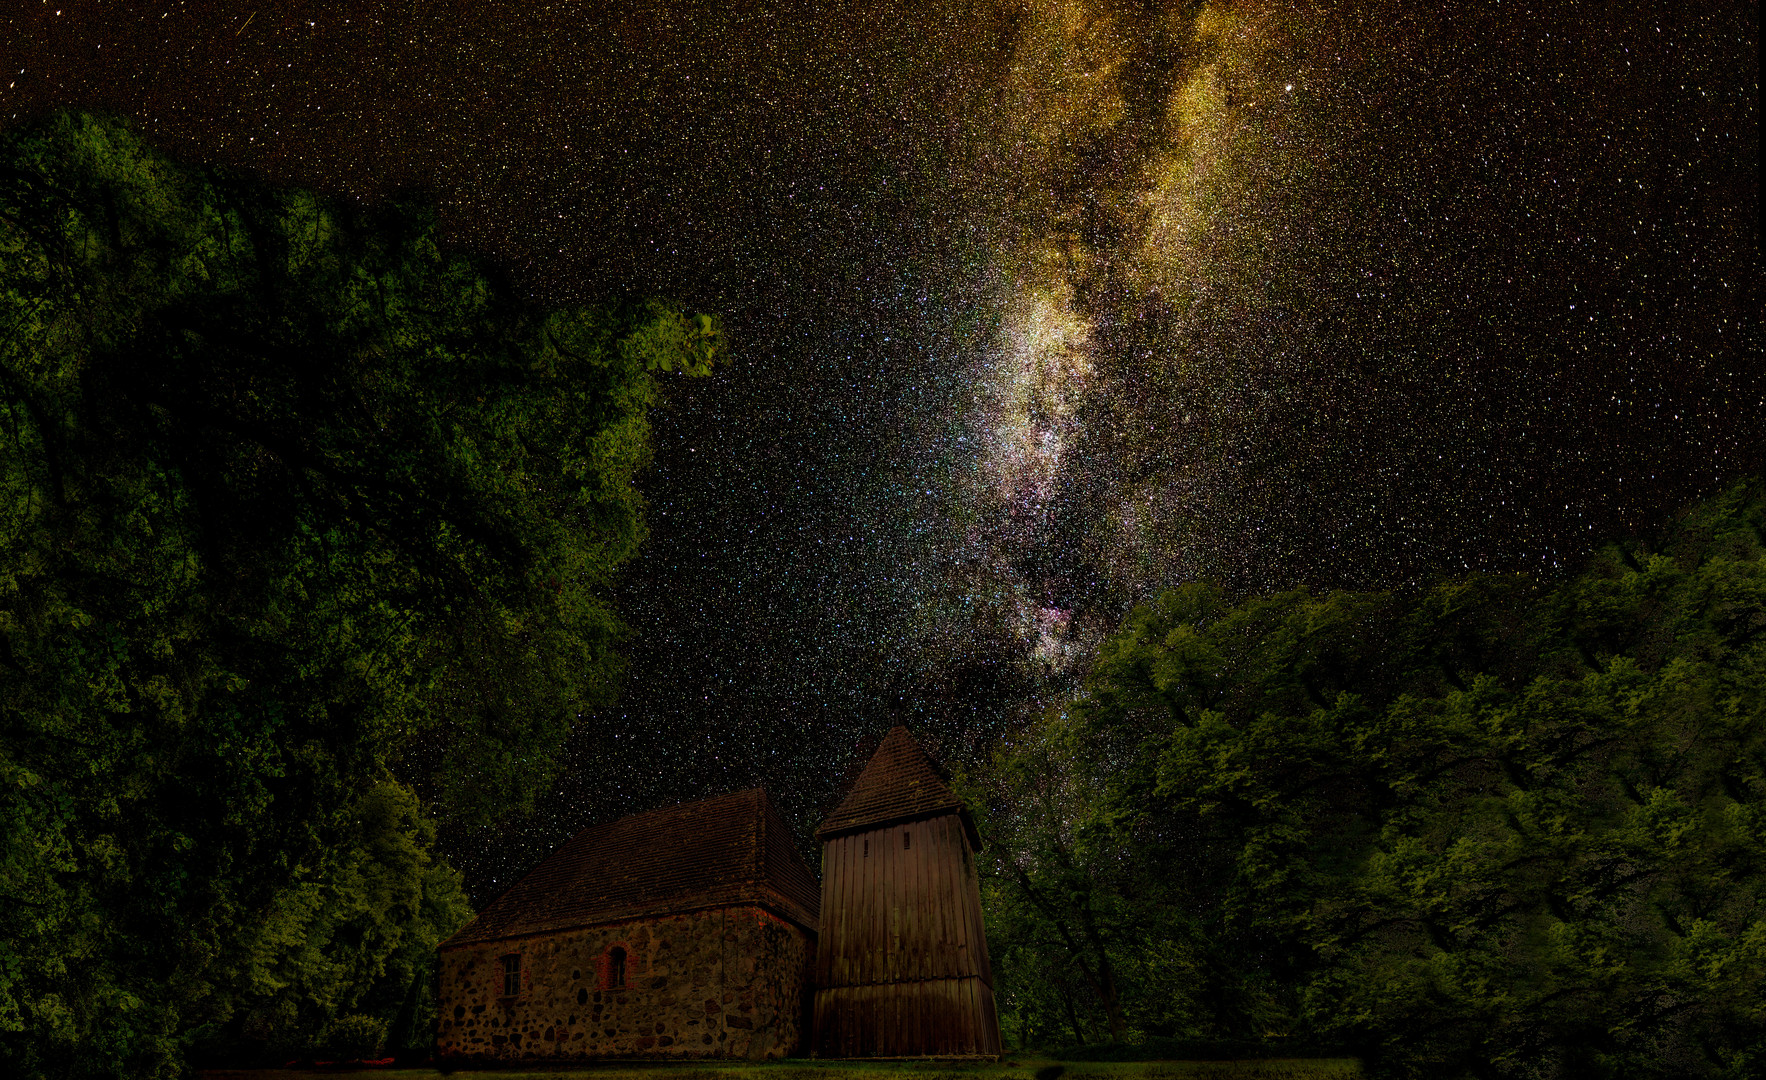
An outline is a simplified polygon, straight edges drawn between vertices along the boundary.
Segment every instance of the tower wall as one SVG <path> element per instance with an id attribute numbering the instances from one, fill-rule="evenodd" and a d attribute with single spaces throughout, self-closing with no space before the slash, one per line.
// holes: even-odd
<path id="1" fill-rule="evenodd" d="M 823 847 L 823 892 L 815 977 L 814 1043 L 817 1054 L 831 1057 L 996 1056 L 1000 1045 L 973 852 L 960 817 L 951 813 L 827 838 Z"/>

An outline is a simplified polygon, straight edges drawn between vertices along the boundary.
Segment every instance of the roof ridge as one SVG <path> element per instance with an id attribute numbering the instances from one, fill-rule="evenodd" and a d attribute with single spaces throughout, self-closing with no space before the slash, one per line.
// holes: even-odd
<path id="1" fill-rule="evenodd" d="M 464 944 L 633 918 L 683 907 L 758 902 L 783 905 L 786 916 L 812 930 L 818 921 L 819 886 L 815 875 L 793 843 L 776 853 L 770 852 L 768 815 L 778 813 L 763 785 L 626 815 L 579 829 L 470 920 L 447 944 Z"/>

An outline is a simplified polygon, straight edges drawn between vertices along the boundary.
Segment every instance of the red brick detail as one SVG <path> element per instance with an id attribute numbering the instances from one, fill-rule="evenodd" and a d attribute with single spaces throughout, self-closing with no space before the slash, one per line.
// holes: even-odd
<path id="1" fill-rule="evenodd" d="M 597 957 L 596 984 L 600 991 L 612 991 L 625 990 L 632 987 L 639 972 L 636 954 L 628 941 L 622 940 L 610 943 Z M 621 986 L 613 986 L 611 982 L 612 953 L 615 948 L 623 949 L 625 953 L 625 983 Z"/>

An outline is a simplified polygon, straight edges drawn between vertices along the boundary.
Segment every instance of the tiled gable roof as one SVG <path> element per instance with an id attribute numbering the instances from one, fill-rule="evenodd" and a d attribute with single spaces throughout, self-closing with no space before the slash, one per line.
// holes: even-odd
<path id="1" fill-rule="evenodd" d="M 954 813 L 961 817 L 972 846 L 979 852 L 982 844 L 966 808 L 904 726 L 896 726 L 887 733 L 846 797 L 816 831 L 816 839 L 879 827 L 898 822 Z"/>
<path id="2" fill-rule="evenodd" d="M 815 874 L 799 854 L 788 828 L 762 787 L 646 812 L 580 830 L 445 943 L 450 946 L 535 934 L 647 916 L 745 903 L 764 906 L 812 931 L 816 930 L 820 888 Z"/>

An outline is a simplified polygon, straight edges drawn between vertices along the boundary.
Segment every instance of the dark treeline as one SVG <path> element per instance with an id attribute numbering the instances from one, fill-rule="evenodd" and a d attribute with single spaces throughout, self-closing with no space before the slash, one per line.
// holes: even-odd
<path id="1" fill-rule="evenodd" d="M 1740 483 L 1686 514 L 1661 541 L 1611 545 L 1568 581 L 1471 575 L 1412 594 L 1293 592 L 1232 602 L 1208 586 L 1184 586 L 1135 611 L 1099 656 L 1086 693 L 1007 745 L 986 773 L 968 778 L 996 859 L 986 893 L 1007 1039 L 1032 1045 L 1133 1044 L 1163 1054 L 1353 1052 L 1382 1075 L 1504 1077 L 1750 1077 L 1766 1064 L 1766 616 L 1766 484 Z"/>
<path id="2" fill-rule="evenodd" d="M 654 301 L 548 313 L 534 310 L 484 264 L 438 247 L 432 216 L 418 205 L 341 203 L 167 160 L 125 125 L 75 113 L 12 129 L 0 141 L 0 1074 L 166 1077 L 213 1053 L 240 1060 L 429 1047 L 435 945 L 470 915 L 458 876 L 431 849 L 437 825 L 496 822 L 549 789 L 560 744 L 584 710 L 611 699 L 623 629 L 605 597 L 611 576 L 643 538 L 642 502 L 631 481 L 647 456 L 658 370 L 706 373 L 722 339 L 717 322 Z"/>

